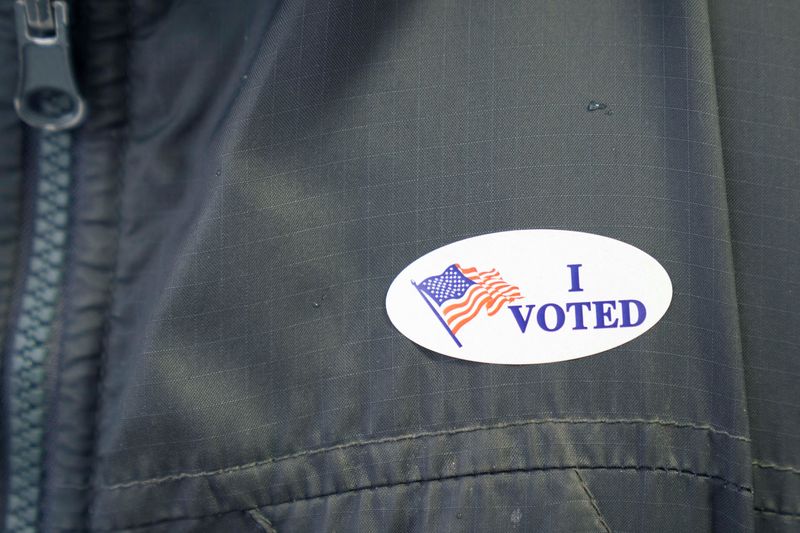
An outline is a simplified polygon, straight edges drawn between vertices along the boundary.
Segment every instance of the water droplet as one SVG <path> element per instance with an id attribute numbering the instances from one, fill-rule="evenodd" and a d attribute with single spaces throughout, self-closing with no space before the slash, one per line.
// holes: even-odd
<path id="1" fill-rule="evenodd" d="M 314 308 L 318 308 L 320 307 L 320 303 L 318 302 L 313 302 L 312 305 Z"/>
<path id="2" fill-rule="evenodd" d="M 511 515 L 510 519 L 513 524 L 519 524 L 521 520 L 522 516 L 522 511 L 518 508 L 511 513 Z"/>
<path id="3" fill-rule="evenodd" d="M 216 176 L 220 176 L 222 172 L 220 168 L 216 169 L 215 174 Z"/>
<path id="4" fill-rule="evenodd" d="M 459 512 L 456 514 L 456 518 L 458 519 L 462 519 L 463 518 L 463 514 Z"/>
<path id="5" fill-rule="evenodd" d="M 587 111 L 592 112 L 598 110 L 602 110 L 607 108 L 607 105 L 601 102 L 595 101 L 596 100 L 591 100 L 587 107 Z"/>

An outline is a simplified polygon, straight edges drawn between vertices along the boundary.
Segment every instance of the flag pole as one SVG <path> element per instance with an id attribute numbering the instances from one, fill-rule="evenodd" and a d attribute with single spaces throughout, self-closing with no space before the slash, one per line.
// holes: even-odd
<path id="1" fill-rule="evenodd" d="M 415 287 L 436 317 L 460 349 L 462 346 L 461 342 L 460 342 L 444 320 L 436 310 L 420 288 L 412 279 L 411 281 L 412 285 Z"/>

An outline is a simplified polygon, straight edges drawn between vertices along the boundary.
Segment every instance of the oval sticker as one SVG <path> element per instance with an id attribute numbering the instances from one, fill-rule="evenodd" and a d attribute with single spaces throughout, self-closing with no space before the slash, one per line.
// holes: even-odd
<path id="1" fill-rule="evenodd" d="M 402 334 L 419 345 L 445 355 L 470 361 L 499 364 L 533 364 L 563 361 L 593 355 L 621 345 L 643 334 L 660 320 L 669 307 L 672 297 L 672 284 L 666 270 L 651 256 L 635 247 L 612 238 L 581 232 L 542 229 L 511 231 L 483 235 L 452 243 L 426 254 L 404 269 L 394 280 L 387 293 L 386 306 L 389 319 Z"/>

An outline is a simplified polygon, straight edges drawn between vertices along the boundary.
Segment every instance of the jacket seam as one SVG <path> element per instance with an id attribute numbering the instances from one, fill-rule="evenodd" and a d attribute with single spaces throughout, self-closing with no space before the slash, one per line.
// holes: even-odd
<path id="1" fill-rule="evenodd" d="M 790 466 L 782 465 L 771 463 L 765 463 L 755 460 L 751 463 L 756 467 L 762 469 L 777 471 L 785 473 L 789 473 L 793 474 L 800 475 L 800 469 L 795 468 Z"/>
<path id="2" fill-rule="evenodd" d="M 602 512 L 600 510 L 597 500 L 581 475 L 579 470 L 575 469 L 574 471 L 581 487 L 588 498 L 591 506 L 600 525 L 602 526 L 604 533 L 612 533 L 612 532 L 605 519 Z"/>
<path id="3" fill-rule="evenodd" d="M 97 371 L 97 383 L 95 389 L 94 411 L 92 415 L 92 468 L 89 474 L 87 487 L 88 497 L 84 512 L 87 531 L 91 527 L 91 516 L 99 489 L 96 479 L 98 473 L 99 453 L 105 384 L 109 354 L 111 349 L 111 332 L 116 290 L 119 283 L 118 269 L 120 260 L 123 229 L 123 196 L 126 182 L 125 169 L 125 162 L 131 135 L 131 108 L 132 80 L 129 72 L 133 53 L 132 47 L 128 46 L 124 58 L 124 122 L 121 128 L 121 143 L 117 156 L 119 167 L 115 201 L 116 222 L 111 277 L 107 289 L 108 299 L 103 318 L 102 334 Z M 134 4 L 133 0 L 125 0 L 125 33 L 123 37 L 129 45 L 133 35 Z"/>
<path id="4" fill-rule="evenodd" d="M 246 513 L 249 517 L 259 528 L 259 529 L 265 533 L 277 533 L 277 532 L 270 520 L 257 508 L 255 508 L 250 510 Z"/>
<path id="5" fill-rule="evenodd" d="M 413 434 L 363 441 L 353 441 L 333 446 L 309 450 L 224 468 L 199 472 L 187 472 L 152 478 L 117 483 L 98 487 L 101 491 L 114 491 L 141 486 L 154 485 L 186 479 L 209 477 L 231 473 L 294 459 L 343 450 L 415 440 L 422 438 L 467 434 L 493 430 L 549 424 L 580 424 L 631 425 L 638 424 L 677 428 L 700 430 L 716 434 L 747 443 L 751 442 L 748 438 L 717 429 L 710 426 L 659 420 L 633 419 L 541 419 L 506 423 L 487 426 L 474 426 L 441 431 L 423 432 Z"/>
<path id="6" fill-rule="evenodd" d="M 721 476 L 689 470 L 669 467 L 642 465 L 609 465 L 571 464 L 529 468 L 523 468 L 482 472 L 476 472 L 445 476 L 372 485 L 311 496 L 300 497 L 263 505 L 256 508 L 268 508 L 284 505 L 297 503 L 382 489 L 389 489 L 414 485 L 449 481 L 470 478 L 478 478 L 507 475 L 529 474 L 552 471 L 594 470 L 611 471 L 630 471 L 682 475 L 719 483 L 722 487 L 752 498 L 753 489 L 749 486 L 739 484 Z M 155 521 L 113 528 L 98 528 L 93 531 L 114 531 L 152 527 L 160 524 L 184 520 L 199 520 L 252 510 L 254 506 L 249 506 L 215 513 L 167 518 Z"/>
<path id="7" fill-rule="evenodd" d="M 325 498 L 370 490 L 436 482 L 442 482 L 467 478 L 476 478 L 500 475 L 509 475 L 535 473 L 551 471 L 597 470 L 606 471 L 632 471 L 654 473 L 663 473 L 688 476 L 720 483 L 723 487 L 732 489 L 736 492 L 752 495 L 753 489 L 749 486 L 737 483 L 725 477 L 691 470 L 672 467 L 641 465 L 607 465 L 585 464 L 570 464 L 527 468 L 521 468 L 482 472 L 475 472 L 445 476 L 373 485 L 311 496 L 301 497 L 265 505 L 261 507 L 271 507 L 299 502 Z"/>
<path id="8" fill-rule="evenodd" d="M 761 507 L 754 507 L 754 511 L 760 513 L 764 514 L 777 515 L 781 517 L 798 520 L 800 520 L 800 513 L 783 511 L 778 509 L 773 509 Z"/>

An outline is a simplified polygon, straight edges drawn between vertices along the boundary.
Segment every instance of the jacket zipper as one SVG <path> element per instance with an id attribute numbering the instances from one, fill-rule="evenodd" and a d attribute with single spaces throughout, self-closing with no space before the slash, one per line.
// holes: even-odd
<path id="1" fill-rule="evenodd" d="M 30 126 L 50 131 L 63 131 L 78 126 L 86 116 L 86 105 L 77 88 L 70 58 L 70 41 L 68 29 L 67 4 L 62 0 L 15 0 L 15 13 L 19 60 L 19 73 L 17 94 L 14 103 L 19 117 Z"/>
<path id="2" fill-rule="evenodd" d="M 36 155 L 34 193 L 27 260 L 21 263 L 22 281 L 16 322 L 12 333 L 8 368 L 6 405 L 8 438 L 7 493 L 5 527 L 8 532 L 38 531 L 41 518 L 41 498 L 44 475 L 45 423 L 47 416 L 47 363 L 54 357 L 55 335 L 67 253 L 72 157 L 72 135 L 69 130 L 79 125 L 85 117 L 87 107 L 77 88 L 71 65 L 68 27 L 67 6 L 63 0 L 15 0 L 15 13 L 19 60 L 19 76 L 15 107 L 21 120 L 38 130 L 38 135 L 33 135 Z"/>

